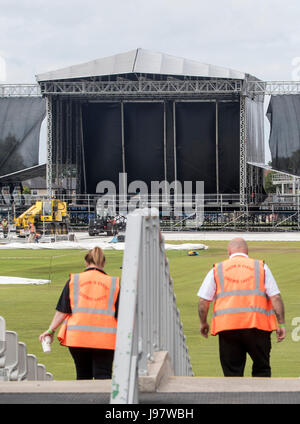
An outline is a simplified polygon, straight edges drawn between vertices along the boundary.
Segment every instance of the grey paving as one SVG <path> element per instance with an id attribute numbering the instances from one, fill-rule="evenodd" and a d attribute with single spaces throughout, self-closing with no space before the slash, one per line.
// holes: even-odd
<path id="1" fill-rule="evenodd" d="M 247 404 L 273 405 L 278 404 L 300 404 L 300 378 L 285 379 L 249 378 L 212 378 L 180 377 L 169 377 L 159 388 L 157 392 L 151 393 L 139 392 L 139 401 L 140 405 L 160 405 L 164 407 L 168 405 L 179 405 Z M 109 404 L 111 381 L 46 381 L 0 382 L 0 404 L 77 404 L 92 405 Z"/>

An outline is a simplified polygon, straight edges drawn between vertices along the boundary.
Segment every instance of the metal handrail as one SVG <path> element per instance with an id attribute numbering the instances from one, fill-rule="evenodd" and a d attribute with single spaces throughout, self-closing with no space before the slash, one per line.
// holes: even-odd
<path id="1" fill-rule="evenodd" d="M 155 351 L 168 351 L 175 375 L 180 376 L 193 376 L 192 368 L 184 334 L 173 288 L 173 282 L 170 276 L 168 261 L 165 252 L 164 241 L 159 228 L 159 218 L 157 209 L 139 209 L 128 216 L 125 240 L 125 246 L 122 270 L 122 279 L 119 306 L 117 335 L 112 382 L 112 389 L 110 403 L 138 403 L 138 377 L 147 375 L 147 369 L 148 361 L 152 359 Z"/>

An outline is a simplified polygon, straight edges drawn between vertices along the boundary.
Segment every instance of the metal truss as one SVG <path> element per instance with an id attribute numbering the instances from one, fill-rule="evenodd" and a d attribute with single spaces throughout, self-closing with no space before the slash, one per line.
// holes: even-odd
<path id="1" fill-rule="evenodd" d="M 52 196 L 52 173 L 53 169 L 52 152 L 53 138 L 52 127 L 53 129 L 52 122 L 52 102 L 50 97 L 46 97 L 46 105 L 47 127 L 47 159 L 46 174 L 47 194 L 50 199 Z"/>
<path id="2" fill-rule="evenodd" d="M 260 95 L 277 95 L 300 94 L 300 81 L 252 81 L 212 79 L 213 80 L 165 80 L 161 81 L 149 80 L 130 81 L 126 80 L 108 81 L 80 81 L 76 82 L 60 81 L 48 81 L 37 84 L 0 84 L 0 97 L 38 97 L 42 95 L 71 95 L 124 96 L 132 95 L 141 96 L 145 96 L 150 95 L 155 96 L 162 95 L 166 96 L 183 95 L 214 94 L 242 94 L 247 96 Z"/>
<path id="3" fill-rule="evenodd" d="M 300 81 L 247 81 L 245 88 L 245 94 L 248 95 L 287 95 L 300 94 Z"/>
<path id="4" fill-rule="evenodd" d="M 37 84 L 0 84 L 0 98 L 7 97 L 40 97 L 41 95 L 41 90 L 39 85 Z"/>
<path id="5" fill-rule="evenodd" d="M 77 95 L 118 96 L 138 95 L 143 96 L 151 95 L 156 96 L 190 95 L 205 94 L 232 94 L 241 92 L 243 84 L 241 80 L 176 80 L 155 81 L 151 80 L 141 80 L 137 81 L 81 81 L 77 82 L 55 81 L 40 82 L 41 92 L 46 95 Z"/>
<path id="6" fill-rule="evenodd" d="M 246 182 L 247 177 L 247 173 L 246 150 L 246 101 L 244 96 L 241 96 L 240 99 L 240 206 L 246 206 L 246 200 L 247 196 L 246 192 L 247 180 Z"/>

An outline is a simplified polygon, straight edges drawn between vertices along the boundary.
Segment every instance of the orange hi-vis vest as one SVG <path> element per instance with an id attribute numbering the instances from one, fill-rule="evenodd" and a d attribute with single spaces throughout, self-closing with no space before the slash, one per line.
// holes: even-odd
<path id="1" fill-rule="evenodd" d="M 120 287 L 120 281 L 118 277 L 112 277 L 95 270 L 91 270 L 78 274 L 71 274 L 69 285 L 69 291 L 72 314 L 68 315 L 65 321 L 62 325 L 57 336 L 61 345 L 72 347 L 83 347 L 101 349 L 115 349 L 117 328 L 117 320 L 115 317 L 115 305 Z"/>
<path id="2" fill-rule="evenodd" d="M 264 262 L 260 260 L 256 260 L 241 256 L 236 256 L 232 258 L 214 265 L 214 276 L 216 284 L 216 296 L 214 304 L 211 326 L 211 334 L 215 335 L 222 331 L 227 330 L 255 328 L 262 330 L 269 331 L 276 330 L 277 327 L 275 314 L 270 300 L 266 294 L 265 289 L 265 281 Z"/>

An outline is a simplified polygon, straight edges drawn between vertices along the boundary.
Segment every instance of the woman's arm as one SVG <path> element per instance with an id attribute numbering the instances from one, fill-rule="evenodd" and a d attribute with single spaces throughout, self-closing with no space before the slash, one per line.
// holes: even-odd
<path id="1" fill-rule="evenodd" d="M 53 331 L 53 333 L 51 335 L 48 331 L 48 330 L 44 332 L 39 336 L 39 340 L 42 341 L 46 336 L 50 336 L 51 338 L 51 343 L 52 343 L 54 335 L 54 332 L 66 318 L 68 314 L 57 311 L 56 312 L 49 327 L 49 330 Z"/>

